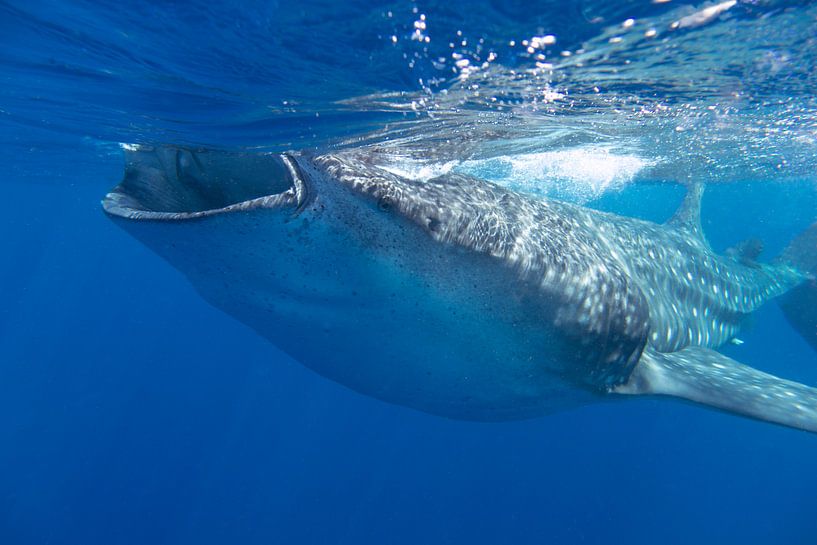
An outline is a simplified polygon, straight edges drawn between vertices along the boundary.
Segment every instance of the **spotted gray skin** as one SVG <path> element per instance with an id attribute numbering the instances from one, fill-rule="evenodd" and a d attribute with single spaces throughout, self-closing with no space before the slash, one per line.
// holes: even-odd
<path id="1" fill-rule="evenodd" d="M 699 231 L 700 189 L 694 187 L 672 221 L 665 226 L 608 214 L 561 202 L 529 197 L 472 177 L 449 175 L 428 181 L 408 180 L 377 167 L 370 153 L 355 151 L 326 155 L 245 156 L 167 148 L 128 151 L 125 179 L 102 201 L 106 212 L 185 274 L 205 299 L 253 328 L 298 361 L 325 376 L 373 397 L 448 417 L 473 420 L 506 420 L 532 417 L 568 407 L 635 394 L 666 394 L 811 431 L 817 431 L 817 390 L 766 375 L 711 351 L 734 337 L 748 314 L 770 299 L 801 283 L 807 276 L 787 263 L 759 265 L 713 254 Z"/>

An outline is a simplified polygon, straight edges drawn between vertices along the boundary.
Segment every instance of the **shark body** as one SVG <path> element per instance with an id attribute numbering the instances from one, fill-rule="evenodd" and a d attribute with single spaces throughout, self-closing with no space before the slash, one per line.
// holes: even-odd
<path id="1" fill-rule="evenodd" d="M 183 272 L 209 302 L 248 325 L 291 356 L 322 375 L 370 396 L 446 417 L 483 421 L 528 418 L 573 406 L 637 394 L 665 394 L 802 429 L 817 431 L 817 390 L 754 370 L 713 351 L 736 336 L 748 315 L 769 300 L 811 280 L 795 258 L 767 264 L 714 254 L 702 235 L 699 221 L 701 188 L 693 185 L 673 220 L 663 225 L 596 211 L 563 202 L 530 197 L 470 176 L 448 175 L 427 181 L 409 180 L 377 167 L 368 153 L 352 151 L 319 156 L 300 154 L 249 156 L 168 148 L 128 151 L 125 180 L 104 199 L 103 207 L 132 233 Z"/>

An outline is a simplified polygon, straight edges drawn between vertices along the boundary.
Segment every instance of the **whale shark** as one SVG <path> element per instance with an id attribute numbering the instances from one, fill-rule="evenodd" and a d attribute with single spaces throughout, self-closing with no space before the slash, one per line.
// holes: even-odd
<path id="1" fill-rule="evenodd" d="M 322 154 L 309 152 L 245 153 L 167 146 L 127 146 L 123 179 L 102 201 L 104 211 L 131 234 L 183 273 L 206 301 L 239 320 L 313 371 L 365 395 L 448 418 L 481 421 L 501 421 L 536 417 L 567 408 L 646 395 L 678 398 L 724 411 L 817 433 L 817 389 L 754 369 L 716 351 L 737 337 L 754 311 L 772 299 L 801 290 L 812 293 L 817 262 L 817 224 L 795 239 L 779 258 L 767 263 L 758 262 L 756 244 L 718 256 L 707 243 L 699 222 L 703 184 L 691 184 L 676 214 L 664 225 L 612 214 L 561 201 L 522 194 L 475 177 L 451 173 L 428 180 L 409 179 L 381 167 L 376 150 L 351 149 Z M 793 302 L 788 308 L 799 315 L 791 323 L 814 344 L 816 310 Z"/>

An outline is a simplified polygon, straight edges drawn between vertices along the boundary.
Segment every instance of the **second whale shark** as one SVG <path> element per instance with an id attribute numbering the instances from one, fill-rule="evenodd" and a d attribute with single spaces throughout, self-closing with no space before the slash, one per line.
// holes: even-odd
<path id="1" fill-rule="evenodd" d="M 817 433 L 817 389 L 760 372 L 715 351 L 738 335 L 748 316 L 767 301 L 792 291 L 814 295 L 817 266 L 817 226 L 806 230 L 775 262 L 762 264 L 749 251 L 716 256 L 704 238 L 700 224 L 701 185 L 692 185 L 676 216 L 663 225 L 597 211 L 564 202 L 527 196 L 474 177 L 452 174 L 425 181 L 412 180 L 380 168 L 371 152 L 352 150 L 323 155 L 303 153 L 251 154 L 145 146 L 127 149 L 124 179 L 102 201 L 106 213 L 185 274 L 206 300 L 246 324 L 294 358 L 324 376 L 372 397 L 447 417 L 480 421 L 528 418 L 573 406 L 640 394 L 673 396 L 739 414 Z M 788 301 L 791 322 L 813 343 L 817 327 L 817 310 Z"/>

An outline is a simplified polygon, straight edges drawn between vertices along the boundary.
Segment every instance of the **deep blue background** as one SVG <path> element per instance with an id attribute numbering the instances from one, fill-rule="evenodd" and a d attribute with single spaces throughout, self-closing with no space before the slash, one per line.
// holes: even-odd
<path id="1" fill-rule="evenodd" d="M 593 406 L 522 423 L 484 424 L 451 421 L 374 401 L 314 375 L 227 316 L 205 304 L 181 275 L 105 218 L 98 201 L 122 176 L 117 141 L 199 142 L 226 147 L 265 143 L 275 148 L 308 145 L 382 122 L 386 114 L 333 111 L 332 99 L 381 90 L 415 90 L 427 63 L 410 72 L 387 38 L 410 31 L 412 2 L 354 2 L 288 9 L 275 2 L 253 2 L 239 10 L 229 4 L 142 3 L 131 8 L 111 2 L 0 3 L 0 545 L 225 544 L 460 544 L 804 544 L 817 544 L 817 440 L 815 436 L 668 400 L 644 399 Z M 627 1 L 562 3 L 473 1 L 464 8 L 437 1 L 423 5 L 443 38 L 458 28 L 505 43 L 509 37 L 529 36 L 547 23 L 560 28 L 560 45 L 573 46 L 600 29 L 592 20 L 661 12 L 666 6 Z M 817 195 L 813 183 L 787 181 L 710 187 L 704 203 L 704 229 L 717 249 L 751 236 L 765 239 L 770 256 L 815 218 Z M 768 305 L 742 337 L 746 344 L 724 349 L 741 362 L 817 385 L 817 357 L 786 323 L 776 306 Z M 663 220 L 682 198 L 679 187 L 646 185 L 606 197 L 595 206 Z M 281 103 L 299 95 L 302 107 L 290 112 Z M 332 31 L 333 41 L 306 40 Z M 381 17 L 386 9 L 395 9 L 394 21 Z"/>

